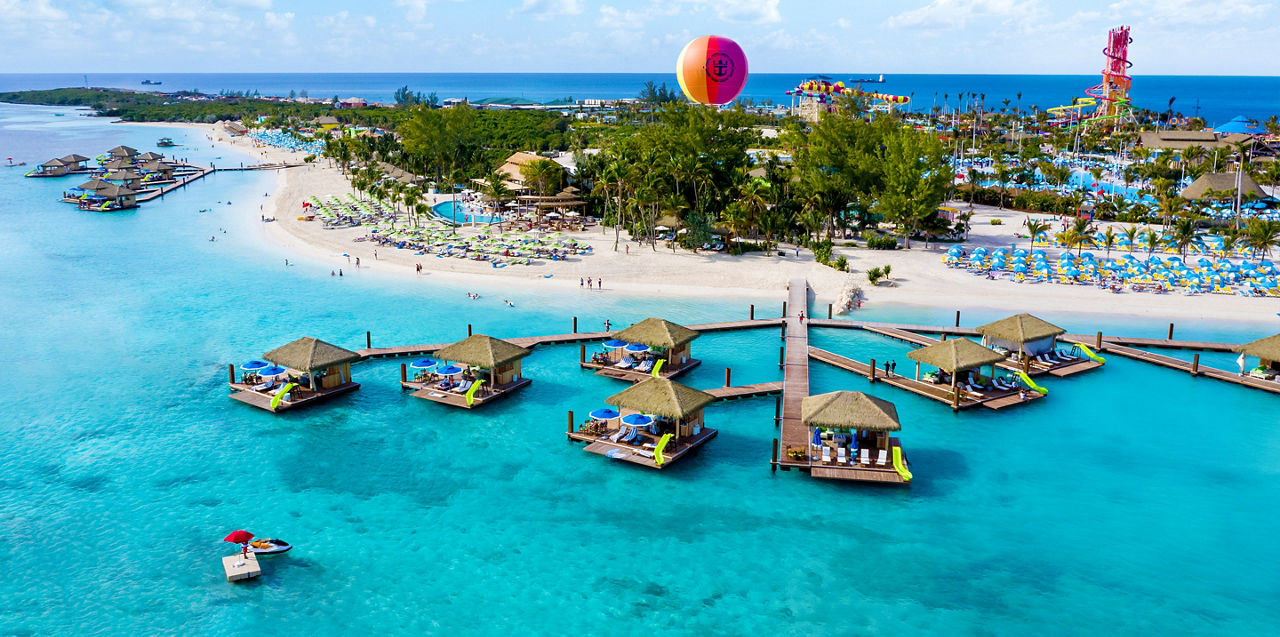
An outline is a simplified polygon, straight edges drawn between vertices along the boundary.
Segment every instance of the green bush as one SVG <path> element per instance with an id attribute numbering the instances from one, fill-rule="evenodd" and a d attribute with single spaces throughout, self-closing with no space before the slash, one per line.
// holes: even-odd
<path id="1" fill-rule="evenodd" d="M 313 154 L 308 154 L 303 159 L 305 163 L 312 163 L 317 159 L 317 155 Z"/>
<path id="2" fill-rule="evenodd" d="M 833 267 L 838 270 L 848 272 L 848 261 L 845 255 L 839 255 L 836 259 Z"/>
<path id="3" fill-rule="evenodd" d="M 883 271 L 879 268 L 872 268 L 866 272 L 867 278 L 871 285 L 874 286 L 878 284 L 879 280 L 883 277 Z"/>
<path id="4" fill-rule="evenodd" d="M 997 218 L 990 220 L 990 224 L 994 226 L 1001 225 L 1002 225 L 1002 220 Z"/>
<path id="5" fill-rule="evenodd" d="M 866 245 L 867 249 L 880 250 L 894 250 L 898 248 L 898 242 L 896 238 L 891 236 L 884 236 L 882 237 L 872 237 L 867 240 Z"/>
<path id="6" fill-rule="evenodd" d="M 828 263 L 831 259 L 832 255 L 832 242 L 828 240 L 825 240 L 812 245 L 815 261 L 824 264 Z"/>

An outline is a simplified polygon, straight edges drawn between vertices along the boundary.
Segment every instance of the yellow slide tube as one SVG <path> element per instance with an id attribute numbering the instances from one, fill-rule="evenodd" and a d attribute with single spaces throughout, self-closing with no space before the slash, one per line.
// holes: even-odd
<path id="1" fill-rule="evenodd" d="M 480 386 L 484 382 L 484 379 L 478 379 L 473 382 L 471 386 L 465 395 L 466 401 L 468 406 L 472 406 L 474 401 L 474 396 Z"/>
<path id="2" fill-rule="evenodd" d="M 1044 395 L 1048 395 L 1048 390 L 1045 388 L 1038 385 L 1024 372 L 1018 371 L 1016 375 L 1027 387 L 1035 391 Z"/>
<path id="3" fill-rule="evenodd" d="M 1105 364 L 1105 358 L 1093 352 L 1087 345 L 1080 343 L 1076 344 L 1086 356 L 1092 360 L 1101 364 Z"/>
<path id="4" fill-rule="evenodd" d="M 654 459 L 656 465 L 660 466 L 665 462 L 662 453 L 669 440 L 672 438 L 672 434 L 668 434 L 663 435 L 659 442 L 654 449 Z"/>
<path id="5" fill-rule="evenodd" d="M 912 480 L 913 476 L 911 472 L 906 467 L 902 456 L 901 447 L 896 445 L 893 449 L 893 467 L 907 483 Z"/>
<path id="6" fill-rule="evenodd" d="M 272 411 L 275 411 L 278 407 L 284 396 L 290 392 L 294 388 L 298 386 L 297 383 L 287 383 L 280 391 L 275 394 L 271 401 L 270 406 Z"/>

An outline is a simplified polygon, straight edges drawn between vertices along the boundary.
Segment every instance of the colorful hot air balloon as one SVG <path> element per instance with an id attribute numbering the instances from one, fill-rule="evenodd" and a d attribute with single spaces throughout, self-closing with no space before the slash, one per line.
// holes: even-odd
<path id="1" fill-rule="evenodd" d="M 727 38 L 718 36 L 702 36 L 688 43 L 678 58 L 676 68 L 678 82 L 685 95 L 691 100 L 702 104 L 721 105 L 729 103 L 738 96 L 746 80 L 748 73 L 747 59 L 737 43 Z"/>

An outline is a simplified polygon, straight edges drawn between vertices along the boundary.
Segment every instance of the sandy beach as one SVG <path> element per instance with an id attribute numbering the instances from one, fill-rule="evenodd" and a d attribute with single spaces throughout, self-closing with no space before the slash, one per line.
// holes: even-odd
<path id="1" fill-rule="evenodd" d="M 1094 287 L 1039 283 L 1016 284 L 1005 280 L 992 280 L 943 265 L 943 258 L 950 244 L 924 245 L 914 241 L 910 250 L 882 251 L 838 247 L 835 253 L 847 256 L 851 272 L 845 273 L 815 263 L 810 251 L 783 244 L 784 258 L 756 253 L 740 256 L 655 249 L 632 242 L 626 251 L 626 234 L 614 253 L 614 230 L 598 227 L 572 235 L 595 246 L 596 253 L 563 261 L 496 269 L 484 262 L 439 258 L 353 241 L 367 234 L 364 228 L 325 230 L 319 221 L 298 221 L 303 202 L 310 196 L 344 195 L 352 190 L 345 176 L 323 159 L 306 166 L 277 171 L 277 185 L 264 204 L 265 215 L 277 220 L 266 225 L 265 235 L 286 250 L 315 260 L 330 268 L 353 269 L 356 256 L 361 259 L 361 270 L 408 279 L 448 280 L 488 288 L 534 285 L 553 291 L 578 286 L 581 276 L 602 280 L 607 289 L 646 295 L 719 296 L 775 299 L 791 278 L 806 277 L 819 303 L 833 302 L 850 282 L 863 290 L 864 306 L 885 303 L 953 308 L 981 307 L 1047 313 L 1066 311 L 1152 318 L 1260 321 L 1273 318 L 1280 309 L 1280 300 L 1221 295 L 1185 296 L 1181 294 L 1114 293 Z M 1015 238 L 1027 214 L 977 205 L 967 246 L 1030 247 L 1028 240 Z M 265 162 L 300 162 L 303 154 L 257 145 L 247 137 L 232 138 L 216 125 L 185 125 L 204 132 L 211 140 L 247 152 Z M 893 280 L 875 287 L 868 285 L 866 270 L 890 264 Z M 485 227 L 460 229 L 461 234 L 480 234 Z M 952 201 L 952 207 L 967 208 L 968 204 Z M 423 274 L 417 274 L 416 264 L 422 264 Z M 1106 250 L 1093 250 L 1100 257 Z"/>

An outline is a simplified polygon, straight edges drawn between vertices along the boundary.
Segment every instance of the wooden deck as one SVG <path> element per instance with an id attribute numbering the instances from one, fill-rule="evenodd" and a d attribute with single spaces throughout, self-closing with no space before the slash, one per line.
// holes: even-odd
<path id="1" fill-rule="evenodd" d="M 483 405 L 498 401 L 531 384 L 533 380 L 526 378 L 521 378 L 513 382 L 498 388 L 491 388 L 486 391 L 486 386 L 482 385 L 481 389 L 473 398 L 472 404 L 467 403 L 465 393 L 461 393 L 424 386 L 420 383 L 403 382 L 402 386 L 409 388 L 418 388 L 411 396 L 447 405 L 469 409 L 481 407 Z"/>
<path id="2" fill-rule="evenodd" d="M 999 409 L 1043 398 L 1038 392 L 1028 391 L 1023 399 L 1019 391 L 999 391 L 983 392 L 980 397 L 974 393 L 961 390 L 961 397 L 957 408 L 961 410 L 980 405 L 993 409 Z M 949 405 L 954 404 L 949 385 L 938 385 L 895 374 L 886 376 L 882 371 L 877 370 L 873 382 L 882 382 Z M 846 357 L 815 347 L 809 347 L 810 358 L 871 378 L 871 369 L 869 364 Z"/>
<path id="3" fill-rule="evenodd" d="M 852 481 L 875 482 L 897 484 L 905 484 L 909 482 L 893 468 L 892 457 L 892 448 L 901 447 L 899 438 L 890 438 L 890 450 L 888 459 L 884 465 L 870 464 L 859 464 L 858 459 L 854 458 L 845 463 L 840 463 L 837 458 L 826 464 L 819 459 L 811 459 L 810 476 L 817 478 Z M 904 453 L 903 458 L 905 463 L 906 457 Z"/>
<path id="4" fill-rule="evenodd" d="M 729 386 L 703 390 L 720 400 L 730 400 L 779 394 L 783 392 L 784 381 L 774 381 L 770 382 L 760 383 L 738 386 Z"/>
<path id="5" fill-rule="evenodd" d="M 233 555 L 223 557 L 222 562 L 228 583 L 252 578 L 260 576 L 262 572 L 256 553 L 250 552 L 246 555 L 239 552 Z"/>
<path id="6" fill-rule="evenodd" d="M 1084 359 L 1064 363 L 1048 364 L 1037 362 L 1032 362 L 1027 369 L 1028 376 L 1034 377 L 1048 374 L 1058 377 L 1063 377 L 1098 368 L 1101 364 L 1091 360 Z M 924 347 L 939 343 L 939 340 L 914 332 L 899 328 L 879 326 L 869 326 L 862 328 L 868 331 Z M 997 367 L 1014 373 L 1023 371 L 1023 366 L 1016 361 L 1007 361 L 995 364 Z"/>
<path id="7" fill-rule="evenodd" d="M 673 448 L 674 440 L 668 443 L 668 448 L 664 453 L 664 462 L 660 466 L 652 456 L 653 447 L 636 446 L 608 441 L 609 432 L 605 435 L 593 435 L 574 432 L 568 434 L 571 439 L 589 443 L 583 450 L 589 452 L 655 469 L 664 469 L 718 435 L 718 430 L 703 428 L 697 436 L 682 441 Z M 608 455 L 612 451 L 612 456 Z"/>
<path id="8" fill-rule="evenodd" d="M 596 375 L 632 382 L 639 382 L 653 377 L 652 372 L 643 372 L 632 369 L 622 369 L 609 365 L 588 361 L 579 362 L 582 368 L 595 370 Z M 703 362 L 699 359 L 690 358 L 682 365 L 669 367 L 664 363 L 659 372 L 660 377 L 669 379 L 680 375 L 698 366 Z"/>
<path id="9" fill-rule="evenodd" d="M 1193 362 L 1122 345 L 1109 341 L 1104 341 L 1102 351 L 1108 355 L 1112 354 L 1157 365 L 1176 370 L 1265 391 L 1280 394 L 1280 382 L 1261 379 L 1221 369 L 1200 365 L 1193 370 Z"/>
<path id="10" fill-rule="evenodd" d="M 360 387 L 359 383 L 352 382 L 337 387 L 319 392 L 312 392 L 298 388 L 293 391 L 306 394 L 293 400 L 287 401 L 282 400 L 276 408 L 272 410 L 271 403 L 275 396 L 269 394 L 253 391 L 250 386 L 239 383 L 228 384 L 233 391 L 230 397 L 241 402 L 275 413 L 318 403 L 333 397 L 353 391 Z"/>

